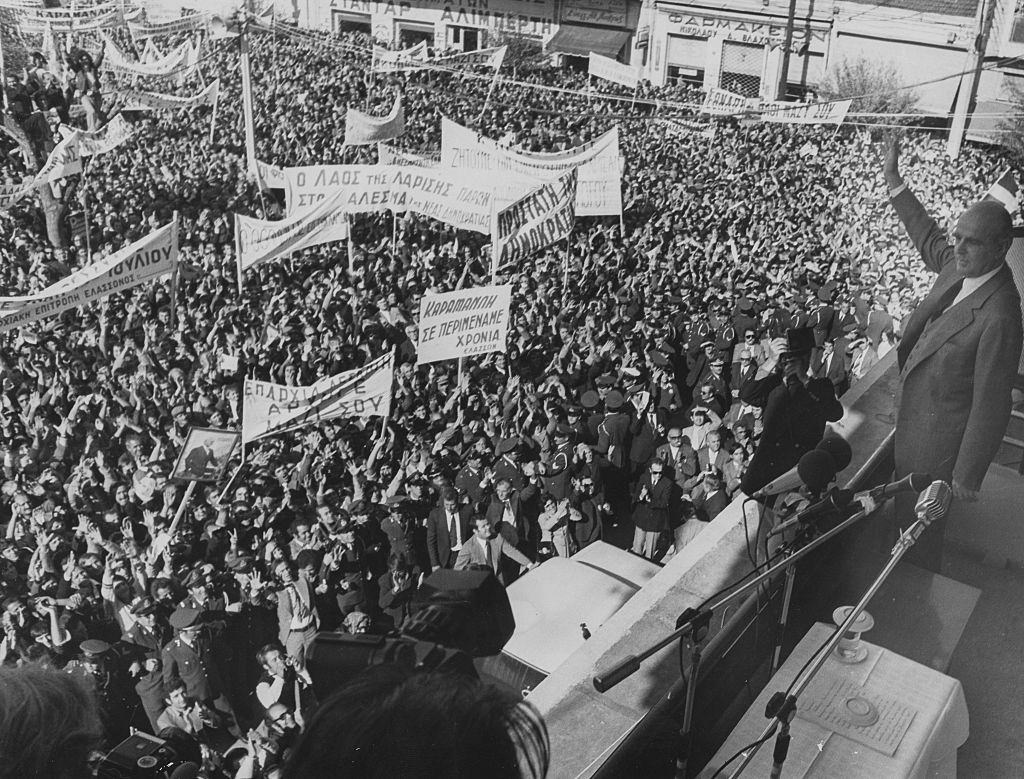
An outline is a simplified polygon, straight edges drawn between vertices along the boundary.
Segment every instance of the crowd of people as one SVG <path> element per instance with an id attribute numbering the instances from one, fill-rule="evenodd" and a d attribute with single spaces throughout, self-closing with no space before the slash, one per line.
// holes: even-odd
<path id="1" fill-rule="evenodd" d="M 29 295 L 179 216 L 183 271 L 173 292 L 164 279 L 0 335 L 2 490 L 0 494 L 0 663 L 62 667 L 98 690 L 103 727 L 96 746 L 109 750 L 137 727 L 201 754 L 211 775 L 270 776 L 280 769 L 317 707 L 304 657 L 317 631 L 388 632 L 410 615 L 419 584 L 436 569 L 491 566 L 506 585 L 539 562 L 609 538 L 656 562 L 687 544 L 740 490 L 763 429 L 759 379 L 781 370 L 788 330 L 810 327 L 815 338 L 806 370 L 840 398 L 898 341 L 902 322 L 927 283 L 887 206 L 875 143 L 868 129 L 718 122 L 714 140 L 661 122 L 694 114 L 701 92 L 689 86 L 640 87 L 636 103 L 586 91 L 586 77 L 552 65 L 521 68 L 495 85 L 481 73 L 432 69 L 370 76 L 367 36 L 321 36 L 285 27 L 251 37 L 258 159 L 276 166 L 376 162 L 375 147 L 343 147 L 345 106 L 383 112 L 400 88 L 408 126 L 395 146 L 426 155 L 438 153 L 442 115 L 525 151 L 558 151 L 584 143 L 618 124 L 623 158 L 623 218 L 578 217 L 572 236 L 501 274 L 514 288 L 506 351 L 416 367 L 416 316 L 423 293 L 491 283 L 486 240 L 412 214 L 363 215 L 354 220 L 351 269 L 343 242 L 316 247 L 248 270 L 238 292 L 232 214 L 283 215 L 282 193 L 263 189 L 246 173 L 237 40 L 205 41 L 198 72 L 179 79 L 145 79 L 135 85 L 189 96 L 216 77 L 222 89 L 211 140 L 209 108 L 127 113 L 135 135 L 59 185 L 67 245 L 52 245 L 38 194 L 0 210 L 0 283 L 6 296 Z M 230 484 L 203 485 L 171 527 L 185 490 L 167 477 L 191 427 L 240 428 L 243 377 L 301 386 L 364 364 L 395 347 L 399 357 L 390 417 L 340 420 L 255 442 Z M 983 192 L 1006 164 L 995 151 L 971 146 L 955 161 L 927 131 L 906 132 L 906 173 L 932 211 L 948 219 Z M 63 92 L 48 78 L 9 73 L 8 109 L 26 114 L 37 108 L 83 126 L 116 114 L 125 80 L 102 73 L 95 50 L 71 70 Z M 0 179 L 17 184 L 28 170 L 18 143 L 0 137 Z"/>

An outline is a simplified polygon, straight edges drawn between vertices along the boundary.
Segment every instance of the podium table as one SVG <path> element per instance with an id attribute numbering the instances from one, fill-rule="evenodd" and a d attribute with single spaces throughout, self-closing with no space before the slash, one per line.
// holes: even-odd
<path id="1" fill-rule="evenodd" d="M 797 714 L 791 722 L 791 744 L 781 775 L 788 779 L 803 777 L 836 777 L 873 779 L 903 777 L 956 777 L 956 751 L 969 735 L 969 720 L 961 682 L 883 648 L 862 641 L 869 654 L 860 664 L 846 664 L 832 654 L 797 701 Z M 830 637 L 832 626 L 816 622 L 746 713 L 700 776 L 709 779 L 723 762 L 759 737 L 769 721 L 763 711 L 774 692 L 784 692 L 810 657 Z M 744 771 L 743 777 L 768 777 L 771 770 L 775 736 L 771 736 Z M 880 719 L 875 726 L 863 725 L 872 715 L 864 713 L 864 701 L 869 701 Z M 728 777 L 743 760 L 739 757 L 719 775 Z M 874 747 L 864 744 L 874 738 Z"/>

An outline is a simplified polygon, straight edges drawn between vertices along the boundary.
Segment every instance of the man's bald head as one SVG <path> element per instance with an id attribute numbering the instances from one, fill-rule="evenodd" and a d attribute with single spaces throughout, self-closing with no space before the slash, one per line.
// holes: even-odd
<path id="1" fill-rule="evenodd" d="M 981 201 L 968 208 L 959 219 L 953 234 L 953 246 L 958 270 L 966 277 L 977 277 L 999 268 L 1003 263 L 1012 242 L 1012 219 L 1003 206 L 996 201 Z"/>

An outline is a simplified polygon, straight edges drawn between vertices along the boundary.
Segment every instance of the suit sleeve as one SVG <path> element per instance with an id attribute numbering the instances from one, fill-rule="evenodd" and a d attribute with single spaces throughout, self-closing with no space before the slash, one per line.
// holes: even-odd
<path id="1" fill-rule="evenodd" d="M 953 259 L 953 254 L 945 235 L 914 194 L 908 188 L 892 199 L 892 205 L 908 234 L 928 268 L 937 273 Z"/>
<path id="2" fill-rule="evenodd" d="M 506 542 L 502 547 L 502 553 L 524 567 L 529 567 L 533 562 L 512 545 Z"/>
<path id="3" fill-rule="evenodd" d="M 441 565 L 439 558 L 437 547 L 437 527 L 435 511 L 432 511 L 428 517 L 426 532 L 427 540 L 428 554 L 431 566 L 433 567 Z"/>
<path id="4" fill-rule="evenodd" d="M 968 419 L 953 475 L 954 479 L 967 489 L 979 490 L 985 474 L 1000 445 L 1008 423 L 1012 406 L 1011 393 L 1022 349 L 1021 321 L 1015 305 L 1010 312 L 992 318 L 981 335 L 975 360 L 973 395 Z"/>
<path id="5" fill-rule="evenodd" d="M 470 544 L 475 542 L 471 540 L 464 543 L 458 554 L 454 567 L 455 570 L 464 570 L 468 568 L 471 563 L 471 551 Z"/>

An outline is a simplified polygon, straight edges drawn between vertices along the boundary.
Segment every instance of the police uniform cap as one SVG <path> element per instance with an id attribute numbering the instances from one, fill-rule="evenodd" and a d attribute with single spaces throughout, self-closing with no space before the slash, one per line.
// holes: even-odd
<path id="1" fill-rule="evenodd" d="M 101 656 L 111 650 L 111 645 L 104 641 L 97 639 L 89 639 L 84 641 L 80 645 L 80 649 L 83 655 L 90 657 L 96 657 Z"/>
<path id="2" fill-rule="evenodd" d="M 132 605 L 130 610 L 133 615 L 147 615 L 153 613 L 156 609 L 156 605 L 151 597 L 140 597 L 135 600 Z"/>
<path id="3" fill-rule="evenodd" d="M 581 405 L 586 409 L 592 410 L 598 406 L 600 402 L 600 399 L 597 393 L 592 390 L 585 391 L 581 398 Z"/>
<path id="4" fill-rule="evenodd" d="M 183 630 L 194 626 L 199 623 L 201 616 L 201 611 L 194 608 L 184 607 L 180 607 L 169 617 L 169 622 L 172 627 L 177 630 Z"/>
<path id="5" fill-rule="evenodd" d="M 603 374 L 597 378 L 596 383 L 597 387 L 611 387 L 615 385 L 616 381 L 615 377 L 610 374 Z"/>
<path id="6" fill-rule="evenodd" d="M 625 399 L 622 394 L 622 393 L 617 390 L 612 390 L 605 399 L 605 403 L 607 408 L 612 411 L 620 409 L 625 404 Z"/>
<path id="7" fill-rule="evenodd" d="M 561 437 L 566 438 L 571 437 L 573 430 L 569 425 L 562 423 L 555 426 L 554 435 L 557 437 Z"/>

